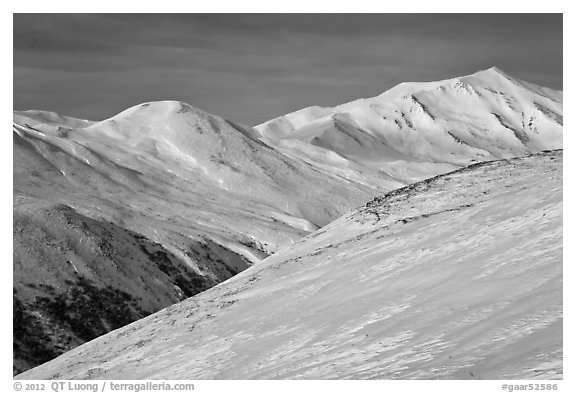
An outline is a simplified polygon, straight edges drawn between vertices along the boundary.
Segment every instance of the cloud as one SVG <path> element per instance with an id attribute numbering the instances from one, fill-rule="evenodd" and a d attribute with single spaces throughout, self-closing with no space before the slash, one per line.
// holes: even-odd
<path id="1" fill-rule="evenodd" d="M 14 100 L 16 109 L 47 109 L 74 116 L 99 119 L 112 115 L 126 107 L 154 99 L 180 99 L 206 110 L 251 125 L 308 105 L 334 105 L 363 96 L 376 95 L 402 81 L 442 79 L 467 74 L 495 65 L 520 78 L 555 88 L 562 86 L 562 15 L 546 14 L 497 15 L 347 14 L 260 14 L 256 15 L 232 14 L 123 14 L 113 15 L 51 14 L 34 15 L 14 14 Z"/>

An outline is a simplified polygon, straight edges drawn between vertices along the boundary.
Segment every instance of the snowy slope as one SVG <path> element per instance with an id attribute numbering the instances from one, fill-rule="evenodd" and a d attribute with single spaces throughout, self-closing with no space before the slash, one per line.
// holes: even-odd
<path id="1" fill-rule="evenodd" d="M 89 335 L 77 330 L 77 307 L 62 299 L 94 287 L 103 292 L 111 285 L 124 307 L 133 307 L 134 300 L 141 310 L 123 322 L 130 322 L 227 279 L 262 259 L 282 246 L 287 245 L 371 199 L 377 191 L 287 157 L 254 138 L 253 130 L 207 113 L 180 102 L 164 101 L 141 104 L 102 122 L 90 122 L 41 111 L 15 112 L 13 126 L 14 224 L 14 301 L 22 305 L 23 316 L 18 327 L 39 326 L 34 332 L 14 331 L 42 343 L 37 354 L 25 340 L 15 348 L 15 373 L 49 359 L 76 345 L 120 326 L 102 319 Z M 45 311 L 42 302 L 54 303 L 61 300 L 67 305 L 57 318 Z M 86 304 L 85 308 L 100 308 L 99 299 L 97 304 Z"/>
<path id="2" fill-rule="evenodd" d="M 234 379 L 340 378 L 449 379 L 541 379 L 562 378 L 562 151 L 557 151 L 476 165 L 396 190 L 339 219 L 218 286 L 139 321 L 90 342 L 18 377 L 23 379 L 76 378 L 127 379 L 149 378 Z"/>
<path id="3" fill-rule="evenodd" d="M 332 108 L 310 107 L 267 122 L 255 127 L 262 139 L 283 151 L 325 168 L 356 181 L 372 184 L 377 177 L 383 180 L 379 185 L 381 190 L 387 191 L 394 188 L 394 182 L 406 184 L 477 162 L 530 154 L 546 149 L 562 148 L 563 93 L 514 79 L 495 67 L 471 75 L 437 82 L 403 83 L 376 97 L 361 99 Z"/>
<path id="4" fill-rule="evenodd" d="M 329 222 L 375 195 L 375 190 L 322 171 L 300 161 L 290 159 L 254 138 L 253 130 L 199 110 L 181 102 L 165 101 L 138 105 L 102 122 L 88 123 L 83 127 L 66 126 L 64 122 L 36 123 L 27 120 L 27 112 L 15 113 L 14 133 L 15 159 L 15 193 L 66 203 L 91 216 L 97 216 L 119 222 L 160 242 L 170 242 L 168 232 L 174 232 L 176 237 L 197 237 L 199 233 L 233 243 L 242 248 L 240 243 L 260 243 L 260 248 L 270 252 Z M 255 254 L 256 248 L 244 247 L 247 255 Z M 181 254 L 186 245 L 179 243 Z"/>

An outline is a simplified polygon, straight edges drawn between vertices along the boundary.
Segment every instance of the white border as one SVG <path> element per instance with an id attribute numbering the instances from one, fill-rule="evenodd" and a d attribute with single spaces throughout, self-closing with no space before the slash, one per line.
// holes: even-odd
<path id="1" fill-rule="evenodd" d="M 3 80 L 2 108 L 12 111 L 13 71 L 9 68 L 13 65 L 12 34 L 12 13 L 43 13 L 100 12 L 178 13 L 225 12 L 276 13 L 280 12 L 325 13 L 329 12 L 348 13 L 378 12 L 395 13 L 416 11 L 420 13 L 455 12 L 499 12 L 506 13 L 525 12 L 564 12 L 564 71 L 564 88 L 568 93 L 565 98 L 565 131 L 564 136 L 566 177 L 564 183 L 565 200 L 569 203 L 564 204 L 564 270 L 565 330 L 564 381 L 548 381 L 560 385 L 558 392 L 576 391 L 574 380 L 574 339 L 570 333 L 574 331 L 573 305 L 574 293 L 573 287 L 575 258 L 572 243 L 576 240 L 573 221 L 576 198 L 574 191 L 574 159 L 572 155 L 574 118 L 572 111 L 574 101 L 571 93 L 574 89 L 573 68 L 574 24 L 572 9 L 568 1 L 501 1 L 487 0 L 475 4 L 459 1 L 430 1 L 414 0 L 407 2 L 350 2 L 289 0 L 283 3 L 269 1 L 221 1 L 205 2 L 173 0 L 161 2 L 133 1 L 99 1 L 95 2 L 22 0 L 3 5 L 1 24 L 3 30 L 2 39 L 3 44 L 2 75 Z M 209 391 L 268 392 L 272 389 L 277 392 L 337 390 L 341 391 L 358 390 L 369 392 L 403 392 L 407 391 L 430 392 L 500 392 L 503 381 L 284 381 L 280 382 L 262 381 L 196 381 L 196 391 L 204 392 Z M 10 184 L 10 190 L 6 185 L 2 191 L 2 215 L 1 238 L 5 257 L 2 266 L 2 282 L 1 310 L 6 314 L 2 329 L 1 385 L 6 392 L 13 391 L 12 371 L 12 327 L 10 322 L 11 306 L 8 295 L 12 286 L 12 271 L 11 267 L 12 249 L 11 212 L 10 205 L 12 190 L 12 144 L 3 138 L 1 160 L 2 184 Z M 7 129 L 3 137 L 7 139 Z"/>

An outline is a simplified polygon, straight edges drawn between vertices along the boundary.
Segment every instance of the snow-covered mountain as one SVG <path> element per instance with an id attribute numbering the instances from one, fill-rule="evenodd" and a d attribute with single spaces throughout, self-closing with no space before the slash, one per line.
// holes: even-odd
<path id="1" fill-rule="evenodd" d="M 286 153 L 356 181 L 377 186 L 384 192 L 396 187 L 398 183 L 406 184 L 481 161 L 524 155 L 547 149 L 562 149 L 563 93 L 515 79 L 495 67 L 468 76 L 435 82 L 415 83 L 403 83 L 376 97 L 358 100 L 331 108 L 311 107 L 274 119 L 255 127 L 263 140 Z"/>
<path id="2" fill-rule="evenodd" d="M 562 378 L 562 151 L 555 151 L 519 158 L 482 163 L 393 191 L 346 215 L 225 282 L 198 295 L 81 346 L 45 364 L 18 376 L 23 379 L 137 379 L 141 378 L 180 379 L 335 379 L 547 379 Z"/>
<path id="3" fill-rule="evenodd" d="M 294 248 L 299 240 L 383 193 L 478 162 L 523 155 L 562 147 L 562 93 L 514 79 L 494 67 L 468 76 L 438 82 L 403 83 L 377 97 L 361 99 L 332 108 L 310 107 L 250 128 L 174 100 L 139 104 L 103 121 L 88 121 L 42 111 L 14 112 L 13 134 L 14 186 L 14 255 L 15 373 L 48 360 L 88 340 L 210 288 L 287 247 Z"/>
<path id="4" fill-rule="evenodd" d="M 87 332 L 80 326 L 83 315 L 78 314 L 78 296 L 86 291 L 92 292 L 83 308 L 97 314 L 107 302 L 117 302 L 127 316 L 122 322 L 127 323 L 208 288 L 240 272 L 284 245 L 288 245 L 377 195 L 375 190 L 323 171 L 301 161 L 289 158 L 255 138 L 253 130 L 178 102 L 166 101 L 138 105 L 102 122 L 91 122 L 39 111 L 15 112 L 13 128 L 14 192 L 14 301 L 21 310 L 17 328 L 21 328 L 22 341 L 16 347 L 15 372 L 49 359 L 78 344 L 122 325 L 103 316 Z M 55 303 L 65 311 L 50 313 Z M 31 326 L 40 327 L 33 332 L 26 330 Z"/>
<path id="5" fill-rule="evenodd" d="M 226 212 L 227 226 L 235 226 L 249 240 L 265 227 L 274 227 L 268 236 L 259 234 L 260 241 L 269 251 L 298 238 L 304 233 L 325 224 L 362 202 L 373 190 L 321 171 L 297 160 L 286 157 L 255 138 L 252 129 L 207 113 L 180 102 L 165 101 L 144 104 L 131 108 L 107 120 L 80 127 L 55 122 L 34 124 L 37 114 L 29 122 L 25 112 L 15 113 L 14 137 L 33 145 L 36 155 L 47 160 L 43 173 L 51 171 L 61 172 L 56 182 L 62 180 L 79 194 L 89 189 L 93 191 L 92 197 L 123 205 L 130 199 L 131 207 L 138 212 L 154 209 L 155 203 L 169 203 L 175 217 L 168 217 L 177 224 L 180 218 L 193 211 L 195 225 L 201 228 L 203 233 L 221 232 L 222 226 L 214 217 L 213 211 Z M 102 215 L 110 214 L 101 205 L 88 201 L 75 201 L 78 209 L 100 210 Z M 35 188 L 34 182 L 17 175 L 18 189 Z M 63 193 L 59 184 L 43 194 L 48 198 L 55 193 L 64 197 L 69 196 L 68 190 Z M 247 224 L 245 217 L 253 215 L 267 217 L 256 224 L 257 228 Z M 285 226 L 291 235 L 278 234 L 277 226 Z M 19 164 L 16 171 L 26 171 Z M 195 217 L 203 212 L 207 217 Z"/>

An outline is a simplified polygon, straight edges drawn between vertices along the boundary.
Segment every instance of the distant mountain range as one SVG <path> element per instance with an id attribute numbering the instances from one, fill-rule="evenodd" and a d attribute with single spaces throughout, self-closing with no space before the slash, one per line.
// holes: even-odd
<path id="1" fill-rule="evenodd" d="M 297 157 L 329 171 L 387 192 L 398 183 L 406 184 L 478 162 L 524 155 L 548 149 L 562 148 L 563 93 L 518 80 L 494 67 L 468 76 L 428 83 L 402 83 L 376 97 L 356 100 L 333 108 L 311 107 L 274 119 L 255 127 L 263 140 L 292 157 Z"/>
<path id="2" fill-rule="evenodd" d="M 310 107 L 250 128 L 174 100 L 140 104 L 104 121 L 93 122 L 42 111 L 14 112 L 13 135 L 14 187 L 14 368 L 15 374 L 56 357 L 74 347 L 205 290 L 241 272 L 280 250 L 294 249 L 299 240 L 384 193 L 430 177 L 480 162 L 562 148 L 562 93 L 515 80 L 495 67 L 469 76 L 439 82 L 402 84 L 380 95 L 330 108 Z"/>

